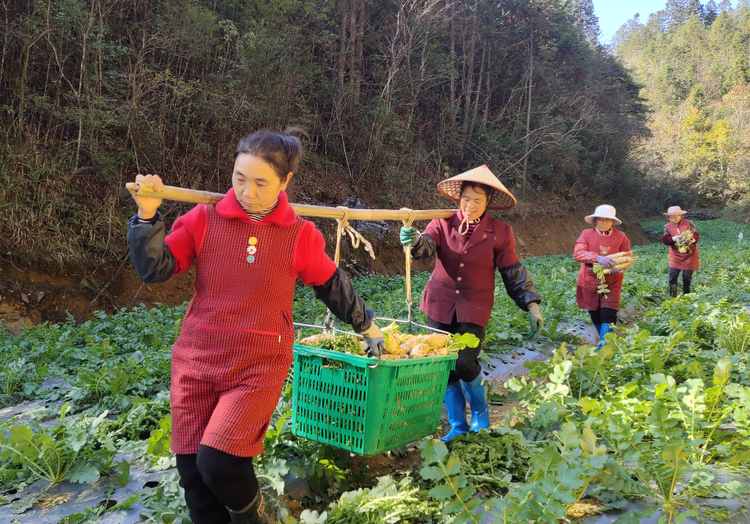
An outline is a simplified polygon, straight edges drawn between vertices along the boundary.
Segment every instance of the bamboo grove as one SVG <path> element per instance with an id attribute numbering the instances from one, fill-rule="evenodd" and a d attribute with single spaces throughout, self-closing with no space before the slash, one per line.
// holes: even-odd
<path id="1" fill-rule="evenodd" d="M 122 186 L 137 173 L 159 173 L 170 185 L 225 191 L 233 149 L 241 136 L 255 129 L 299 125 L 307 130 L 306 156 L 291 191 L 296 202 L 340 205 L 346 196 L 358 197 L 369 207 L 433 207 L 440 202 L 434 186 L 444 175 L 486 163 L 527 203 L 553 193 L 557 203 L 587 194 L 628 196 L 639 186 L 638 175 L 627 163 L 631 138 L 646 132 L 638 88 L 617 60 L 596 43 L 597 25 L 590 0 L 338 0 L 4 0 L 0 2 L 0 185 L 0 248 L 21 260 L 65 268 L 114 263 L 124 252 L 124 220 L 132 207 Z"/>

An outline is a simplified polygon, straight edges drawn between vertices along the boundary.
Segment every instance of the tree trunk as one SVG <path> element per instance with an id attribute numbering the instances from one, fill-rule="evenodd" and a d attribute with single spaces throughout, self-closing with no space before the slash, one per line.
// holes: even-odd
<path id="1" fill-rule="evenodd" d="M 528 158 L 530 147 L 530 124 L 532 100 L 533 74 L 533 23 L 531 29 L 529 55 L 529 65 L 528 82 L 527 103 L 526 130 L 525 151 L 524 155 L 522 177 L 522 194 L 525 198 L 526 193 L 527 179 L 527 170 Z"/>
<path id="2" fill-rule="evenodd" d="M 86 70 L 87 50 L 88 45 L 87 44 L 88 36 L 94 21 L 94 8 L 96 2 L 92 2 L 90 15 L 87 26 L 84 30 L 83 34 L 82 51 L 78 91 L 78 99 L 79 121 L 75 163 L 73 167 L 73 173 L 77 170 L 79 162 L 82 138 L 83 115 L 82 106 L 83 84 Z"/>
<path id="3" fill-rule="evenodd" d="M 477 37 L 476 18 L 476 12 L 478 0 L 474 1 L 474 17 L 471 32 L 469 53 L 466 60 L 465 77 L 464 106 L 462 130 L 462 138 L 465 143 L 468 139 L 469 118 L 472 100 L 474 68 L 474 61 Z"/>
<path id="4" fill-rule="evenodd" d="M 8 8 L 6 2 L 2 1 L 2 6 L 5 14 L 4 18 L 3 39 L 3 43 L 2 54 L 0 57 L 0 86 L 2 86 L 2 82 L 4 74 L 4 68 L 5 60 L 7 53 L 8 38 L 10 31 L 8 16 Z"/>
<path id="5" fill-rule="evenodd" d="M 478 114 L 479 105 L 479 101 L 481 93 L 482 82 L 485 69 L 485 61 L 487 50 L 487 46 L 483 46 L 482 51 L 482 57 L 480 63 L 480 71 L 477 79 L 476 90 L 476 94 L 474 98 L 474 102 L 472 112 L 470 129 L 474 130 L 476 122 L 476 118 Z"/>
<path id="6" fill-rule="evenodd" d="M 342 88 L 344 84 L 346 67 L 346 51 L 348 14 L 346 9 L 347 5 L 346 0 L 341 0 L 341 24 L 340 39 L 339 62 L 338 75 L 339 73 L 339 83 Z"/>
<path id="7" fill-rule="evenodd" d="M 19 127 L 18 133 L 19 141 L 23 142 L 24 122 L 25 99 L 26 79 L 29 63 L 30 54 L 32 45 L 30 41 L 25 47 L 24 60 L 21 73 L 19 103 L 18 117 Z"/>
<path id="8" fill-rule="evenodd" d="M 450 64 L 450 97 L 451 119 L 451 126 L 455 131 L 456 119 L 456 83 L 455 72 L 456 56 L 455 33 L 455 2 L 452 0 L 445 0 L 451 3 L 450 34 L 451 36 Z"/>
<path id="9" fill-rule="evenodd" d="M 491 88 L 491 73 L 492 69 L 491 65 L 491 46 L 487 46 L 487 58 L 486 87 L 486 94 L 484 106 L 484 111 L 482 120 L 482 124 L 485 128 L 488 123 L 489 114 L 490 110 L 490 103 L 492 91 Z"/>
<path id="10" fill-rule="evenodd" d="M 420 73 L 419 78 L 420 82 L 424 82 L 425 78 L 426 65 L 427 55 L 427 45 L 429 38 L 429 33 L 430 29 L 429 22 L 425 22 L 424 39 L 422 45 L 421 56 L 420 69 Z"/>
<path id="11" fill-rule="evenodd" d="M 365 0 L 359 0 L 356 12 L 356 30 L 353 36 L 354 40 L 353 73 L 354 92 L 353 103 L 358 102 L 360 96 L 361 86 L 363 78 L 363 44 L 365 28 Z"/>

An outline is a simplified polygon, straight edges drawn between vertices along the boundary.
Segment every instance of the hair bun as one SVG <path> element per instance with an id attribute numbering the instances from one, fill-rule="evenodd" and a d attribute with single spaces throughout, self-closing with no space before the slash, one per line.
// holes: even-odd
<path id="1" fill-rule="evenodd" d="M 303 128 L 296 126 L 291 126 L 284 129 L 281 135 L 289 136 L 293 136 L 297 138 L 301 135 L 308 140 L 310 140 L 310 136 Z"/>

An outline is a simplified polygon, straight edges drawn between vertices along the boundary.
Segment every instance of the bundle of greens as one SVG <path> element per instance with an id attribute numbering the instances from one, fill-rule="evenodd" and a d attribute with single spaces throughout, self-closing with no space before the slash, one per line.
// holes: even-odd
<path id="1" fill-rule="evenodd" d="M 362 338 L 346 335 L 335 336 L 327 333 L 322 333 L 301 339 L 298 343 L 305 346 L 316 347 L 323 349 L 361 356 L 365 356 L 365 350 L 367 346 Z"/>
<path id="2" fill-rule="evenodd" d="M 689 229 L 676 236 L 675 243 L 680 253 L 688 253 L 690 250 L 690 245 L 694 244 L 695 240 L 693 236 L 693 230 Z"/>

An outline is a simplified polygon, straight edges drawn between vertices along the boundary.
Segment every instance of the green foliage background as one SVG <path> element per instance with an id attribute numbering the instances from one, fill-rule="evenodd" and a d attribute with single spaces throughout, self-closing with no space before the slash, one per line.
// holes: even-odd
<path id="1" fill-rule="evenodd" d="M 622 27 L 613 40 L 613 51 L 628 68 L 642 86 L 641 94 L 650 110 L 650 135 L 636 143 L 633 159 L 645 176 L 645 187 L 639 199 L 640 206 L 648 214 L 660 212 L 669 205 L 729 207 L 734 219 L 738 217 L 737 208 L 744 208 L 750 195 L 750 62 L 750 4 L 745 0 L 738 1 L 734 10 L 729 2 L 709 2 L 668 0 L 665 9 L 653 14 L 645 23 L 637 16 Z"/>
<path id="2" fill-rule="evenodd" d="M 617 60 L 596 44 L 596 20 L 587 1 L 371 0 L 164 0 L 26 0 L 4 3 L 0 15 L 0 248 L 21 260 L 62 268 L 114 262 L 125 252 L 124 222 L 133 207 L 123 187 L 137 173 L 160 173 L 168 184 L 217 191 L 228 188 L 233 149 L 244 134 L 263 127 L 277 129 L 296 124 L 308 130 L 307 155 L 291 189 L 297 202 L 340 205 L 346 196 L 358 197 L 369 206 L 385 208 L 447 206 L 434 187 L 442 177 L 487 163 L 513 191 L 533 200 L 537 192 L 552 191 L 560 203 L 586 193 L 626 198 L 639 184 L 627 161 L 630 137 L 644 131 L 637 88 Z M 187 208 L 167 205 L 163 207 L 173 217 Z"/>

